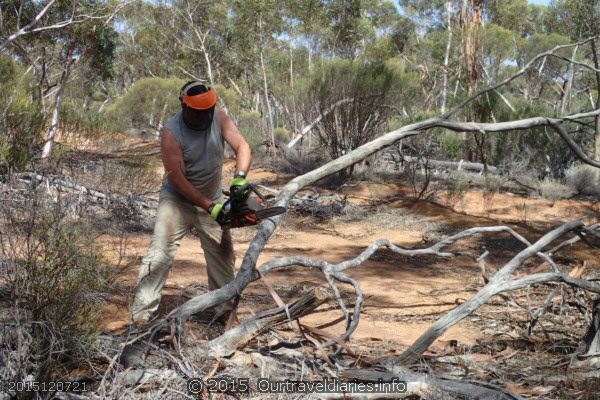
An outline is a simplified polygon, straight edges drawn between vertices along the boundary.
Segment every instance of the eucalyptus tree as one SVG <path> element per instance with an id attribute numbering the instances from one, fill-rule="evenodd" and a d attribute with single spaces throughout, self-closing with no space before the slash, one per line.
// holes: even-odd
<path id="1" fill-rule="evenodd" d="M 110 77 L 115 44 L 114 17 L 122 4 L 103 0 L 51 0 L 40 2 L 26 2 L 14 0 L 2 1 L 0 16 L 2 19 L 0 35 L 3 39 L 1 46 L 8 54 L 29 67 L 34 72 L 37 82 L 37 98 L 44 113 L 51 114 L 49 125 L 41 156 L 45 158 L 50 156 L 60 119 L 61 107 L 66 88 L 73 78 L 75 67 L 90 74 L 97 74 L 102 78 Z"/>

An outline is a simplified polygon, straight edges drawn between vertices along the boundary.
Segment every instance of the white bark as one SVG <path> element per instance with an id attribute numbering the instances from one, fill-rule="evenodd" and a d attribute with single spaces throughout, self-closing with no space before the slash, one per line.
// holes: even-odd
<path id="1" fill-rule="evenodd" d="M 53 147 L 55 136 L 58 128 L 60 117 L 60 110 L 62 102 L 64 90 L 60 90 L 56 98 L 52 115 L 50 129 L 48 133 L 46 141 L 44 145 L 42 153 L 41 158 L 44 159 L 48 158 L 51 154 Z"/>
<path id="2" fill-rule="evenodd" d="M 38 14 L 34 18 L 31 22 L 17 31 L 10 35 L 0 43 L 0 52 L 17 39 L 28 34 L 37 33 L 50 30 L 62 29 L 72 24 L 79 23 L 92 19 L 105 19 L 107 23 L 114 18 L 114 16 L 130 1 L 123 1 L 111 12 L 105 15 L 77 15 L 74 10 L 69 18 L 51 25 L 42 26 L 35 28 L 35 27 L 46 14 L 56 1 L 57 0 L 50 0 Z"/>
<path id="3" fill-rule="evenodd" d="M 307 125 L 303 127 L 300 133 L 288 143 L 287 147 L 291 148 L 307 134 L 326 116 L 333 111 L 338 107 L 342 105 L 353 101 L 353 98 L 345 98 L 338 101 L 333 104 L 326 110 L 319 115 L 314 121 Z"/>
<path id="4" fill-rule="evenodd" d="M 450 111 L 442 115 L 443 120 L 449 118 L 455 114 L 465 106 L 483 94 L 497 89 L 502 86 L 506 85 L 525 73 L 528 70 L 540 59 L 544 59 L 549 56 L 554 56 L 554 52 L 560 49 L 581 45 L 589 42 L 593 42 L 599 36 L 595 36 L 573 44 L 559 45 L 548 51 L 539 54 L 533 58 L 518 71 L 516 73 L 497 83 L 489 86 L 475 93 L 463 101 Z"/>
<path id="5" fill-rule="evenodd" d="M 246 343 L 259 334 L 266 331 L 272 327 L 290 321 L 295 320 L 312 312 L 331 297 L 324 288 L 314 288 L 304 293 L 300 299 L 291 304 L 274 309 L 262 311 L 251 318 L 236 326 L 226 332 L 222 335 L 208 342 L 208 346 L 218 357 L 228 356 L 235 352 L 237 349 L 243 347 Z"/>
<path id="6" fill-rule="evenodd" d="M 575 60 L 578 49 L 579 46 L 574 46 L 572 54 L 572 60 L 569 66 L 569 73 L 561 101 L 560 114 L 564 114 L 565 110 L 570 102 L 571 93 L 572 85 L 574 79 L 575 71 L 575 64 L 574 60 Z"/>
<path id="7" fill-rule="evenodd" d="M 497 167 L 489 165 L 485 166 L 481 163 L 471 162 L 465 162 L 463 159 L 457 162 L 453 161 L 438 160 L 424 159 L 421 161 L 426 162 L 431 166 L 436 168 L 449 169 L 455 169 L 459 171 L 462 169 L 479 172 L 483 172 L 487 167 L 487 171 L 492 174 L 498 174 L 501 172 Z M 405 156 L 403 154 L 402 158 L 407 161 L 416 161 L 419 159 L 417 157 Z"/>
<path id="8" fill-rule="evenodd" d="M 441 113 L 444 114 L 446 109 L 447 90 L 448 82 L 449 71 L 448 66 L 451 47 L 452 38 L 451 13 L 451 2 L 447 2 L 445 6 L 447 13 L 447 24 L 448 38 L 445 52 L 444 63 L 444 72 L 442 92 L 442 96 Z"/>
<path id="9" fill-rule="evenodd" d="M 266 102 L 268 118 L 271 135 L 272 146 L 271 146 L 274 157 L 276 153 L 275 145 L 274 130 L 274 126 L 271 106 L 269 98 L 268 85 L 264 60 L 263 52 L 261 47 L 260 55 L 260 59 L 263 76 L 263 86 L 265 101 Z"/>
<path id="10" fill-rule="evenodd" d="M 64 92 L 69 79 L 72 67 L 80 58 L 76 60 L 72 60 L 72 55 L 74 48 L 72 46 L 68 53 L 65 69 L 64 69 L 59 88 L 56 95 L 52 115 L 50 127 L 42 152 L 41 157 L 43 159 L 47 159 L 51 154 L 53 147 L 54 141 L 60 121 L 60 114 Z"/>
<path id="11" fill-rule="evenodd" d="M 271 106 L 269 98 L 268 83 L 267 81 L 266 70 L 264 59 L 264 46 L 261 46 L 260 55 L 260 60 L 263 78 L 263 88 L 264 94 L 267 110 L 269 124 L 271 135 L 271 143 L 272 153 L 274 157 L 276 154 L 275 142 L 274 133 L 274 126 Z M 258 26 L 262 35 L 262 29 L 263 25 L 262 20 L 262 16 L 259 16 Z M 263 37 L 263 42 L 265 42 L 264 39 Z"/>
<path id="12" fill-rule="evenodd" d="M 20 37 L 27 34 L 35 31 L 35 29 L 32 29 L 44 16 L 56 1 L 57 0 L 50 0 L 46 5 L 34 18 L 30 23 L 25 26 L 21 28 L 16 32 L 8 36 L 0 45 L 0 50 L 4 49 L 11 43 Z M 62 24 L 68 21 L 64 21 L 63 23 L 57 24 L 52 26 L 44 27 L 46 30 L 53 29 L 57 29 L 66 25 Z M 42 28 L 38 28 L 37 31 L 38 31 Z"/>

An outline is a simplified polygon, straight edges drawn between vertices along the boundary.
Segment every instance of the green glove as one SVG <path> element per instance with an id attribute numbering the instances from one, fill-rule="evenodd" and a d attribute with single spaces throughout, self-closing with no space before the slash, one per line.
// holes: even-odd
<path id="1" fill-rule="evenodd" d="M 220 224 L 222 224 L 225 218 L 225 214 L 223 210 L 223 204 L 218 203 L 214 203 L 209 207 L 208 211 L 213 219 Z"/>
<path id="2" fill-rule="evenodd" d="M 239 201 L 244 201 L 248 194 L 250 190 L 250 184 L 248 180 L 243 176 L 238 175 L 232 180 L 230 188 L 231 197 L 234 202 Z"/>
<path id="3" fill-rule="evenodd" d="M 234 186 L 241 186 L 248 185 L 249 183 L 249 181 L 243 176 L 237 176 L 232 180 L 231 184 L 232 188 Z"/>

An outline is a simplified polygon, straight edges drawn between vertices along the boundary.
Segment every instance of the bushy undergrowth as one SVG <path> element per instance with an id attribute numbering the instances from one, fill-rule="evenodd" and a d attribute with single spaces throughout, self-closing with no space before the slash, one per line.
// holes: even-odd
<path id="1" fill-rule="evenodd" d="M 465 141 L 466 140 L 454 133 L 446 133 L 439 136 L 438 140 L 442 153 L 447 157 L 451 159 L 460 159 L 464 153 L 465 145 Z"/>
<path id="2" fill-rule="evenodd" d="M 22 380 L 31 374 L 39 381 L 52 380 L 67 376 L 66 372 L 85 363 L 98 332 L 99 307 L 104 300 L 108 279 L 108 271 L 102 262 L 101 252 L 96 245 L 88 223 L 77 215 L 77 207 L 61 198 L 53 199 L 39 188 L 26 198 L 2 202 L 2 212 L 0 246 L 3 256 L 2 280 L 8 283 L 10 298 L 10 311 L 2 310 L 4 330 L 0 330 L 0 358 L 4 366 L 0 370 L 2 380 Z"/>
<path id="3" fill-rule="evenodd" d="M 563 184 L 558 180 L 548 178 L 539 182 L 539 187 L 540 193 L 542 197 L 551 201 L 556 201 L 569 198 L 574 194 L 573 190 L 568 186 Z"/>
<path id="4" fill-rule="evenodd" d="M 35 154 L 39 147 L 42 130 L 44 126 L 44 118 L 38 101 L 33 98 L 32 93 L 29 89 L 30 76 L 22 71 L 22 67 L 7 56 L 0 55 L 0 109 L 0 174 L 10 170 L 20 170 L 28 163 Z"/>
<path id="5" fill-rule="evenodd" d="M 180 109 L 180 103 L 178 99 L 179 91 L 185 82 L 183 79 L 175 78 L 163 79 L 165 78 L 142 78 L 135 83 L 127 92 L 126 94 L 117 98 L 115 102 L 106 108 L 106 116 L 115 121 L 114 129 L 122 131 L 135 130 L 157 129 L 161 122 L 164 123 Z"/>
<path id="6" fill-rule="evenodd" d="M 161 183 L 161 176 L 155 172 L 155 164 L 147 157 L 140 155 L 132 155 L 125 159 L 117 160 L 104 160 L 91 164 L 85 165 L 85 172 L 79 174 L 75 174 L 78 180 L 82 185 L 108 193 L 122 195 L 128 195 L 134 193 L 139 193 L 157 189 Z"/>
<path id="7" fill-rule="evenodd" d="M 455 206 L 459 202 L 463 201 L 470 186 L 469 182 L 463 178 L 460 174 L 454 174 L 449 177 L 447 184 L 446 191 L 446 201 L 447 205 L 451 206 Z"/>
<path id="8" fill-rule="evenodd" d="M 257 112 L 247 111 L 242 111 L 238 118 L 238 127 L 253 150 L 258 149 L 263 143 L 265 139 L 262 132 L 263 132 L 262 119 L 261 114 Z"/>
<path id="9" fill-rule="evenodd" d="M 318 151 L 305 152 L 301 153 L 293 149 L 281 151 L 281 158 L 271 160 L 272 165 L 271 165 L 276 172 L 283 173 L 287 173 L 297 175 L 302 175 L 319 167 L 327 162 L 328 160 L 327 156 Z"/>
<path id="10" fill-rule="evenodd" d="M 565 179 L 567 186 L 577 193 L 583 195 L 593 195 L 600 194 L 600 175 L 597 168 L 587 165 L 574 165 L 567 170 L 565 174 Z"/>

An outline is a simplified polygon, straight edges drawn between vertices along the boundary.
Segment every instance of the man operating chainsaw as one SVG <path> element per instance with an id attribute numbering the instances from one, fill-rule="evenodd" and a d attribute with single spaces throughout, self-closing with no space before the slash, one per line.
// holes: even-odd
<path id="1" fill-rule="evenodd" d="M 195 228 L 200 237 L 200 241 L 206 260 L 209 289 L 213 290 L 226 284 L 234 278 L 234 265 L 235 259 L 230 231 L 222 226 L 227 220 L 221 184 L 224 155 L 224 142 L 228 143 L 236 155 L 236 172 L 230 187 L 230 204 L 238 204 L 243 202 L 236 199 L 248 198 L 249 184 L 246 178 L 251 162 L 251 148 L 230 117 L 222 110 L 216 109 L 217 97 L 214 90 L 194 80 L 183 86 L 180 94 L 181 110 L 167 122 L 161 133 L 161 151 L 166 177 L 160 195 L 152 243 L 142 263 L 132 309 L 132 320 L 140 325 L 146 323 L 158 308 L 163 288 L 181 239 L 190 228 Z M 226 303 L 216 307 L 216 315 L 226 315 L 231 309 L 231 303 Z"/>

